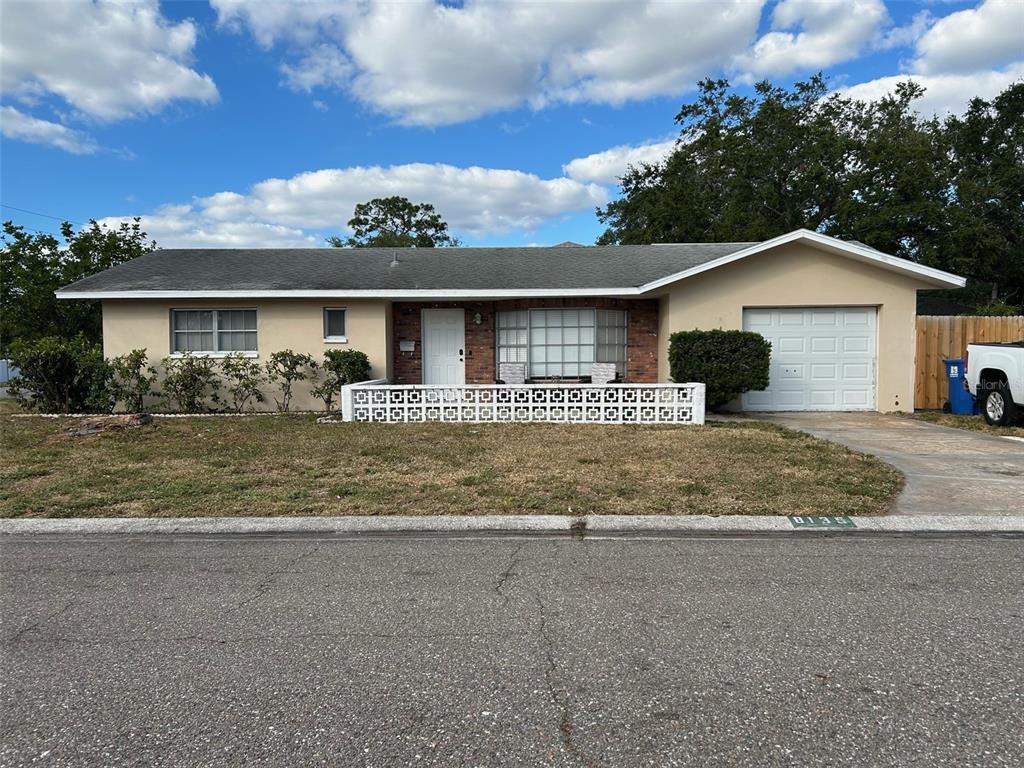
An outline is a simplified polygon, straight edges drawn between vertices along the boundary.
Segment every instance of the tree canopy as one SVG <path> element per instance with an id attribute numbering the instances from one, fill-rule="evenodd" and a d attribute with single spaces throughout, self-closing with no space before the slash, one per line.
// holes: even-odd
<path id="1" fill-rule="evenodd" d="M 76 232 L 72 224 L 66 221 L 60 226 L 61 237 L 46 233 L 31 233 L 9 221 L 4 222 L 0 258 L 0 351 L 6 352 L 14 340 L 31 341 L 48 336 L 83 337 L 96 343 L 101 340 L 102 320 L 100 304 L 94 301 L 58 301 L 54 293 L 58 288 L 148 252 L 155 248 L 136 218 L 132 223 L 124 222 L 112 229 L 93 220 Z"/>
<path id="2" fill-rule="evenodd" d="M 703 80 L 696 99 L 682 107 L 675 120 L 681 129 L 675 149 L 664 163 L 630 168 L 622 179 L 622 196 L 597 212 L 606 229 L 598 243 L 760 241 L 801 227 L 861 242 L 889 253 L 968 276 L 978 301 L 1024 302 L 1024 84 L 1014 84 L 990 102 L 975 98 L 964 115 L 941 120 L 919 116 L 914 107 L 924 90 L 912 81 L 899 85 L 893 94 L 874 102 L 861 102 L 830 92 L 821 75 L 787 89 L 762 81 L 751 96 L 737 94 L 725 80 Z"/>
<path id="3" fill-rule="evenodd" d="M 327 242 L 333 247 L 435 247 L 459 245 L 459 241 L 448 233 L 448 227 L 432 205 L 427 203 L 413 203 L 405 197 L 393 196 L 384 198 L 378 198 L 356 205 L 353 218 L 347 224 L 353 232 L 352 236 L 344 239 L 338 236 L 327 237 Z"/>

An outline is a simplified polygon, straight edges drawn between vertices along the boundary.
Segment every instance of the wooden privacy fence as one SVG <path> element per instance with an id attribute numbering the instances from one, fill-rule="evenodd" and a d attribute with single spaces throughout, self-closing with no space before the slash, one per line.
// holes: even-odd
<path id="1" fill-rule="evenodd" d="M 916 355 L 915 407 L 919 409 L 941 409 L 948 398 L 943 360 L 949 358 L 963 358 L 967 344 L 973 342 L 995 342 L 1024 340 L 1024 316 L 999 317 L 995 316 L 919 316 L 917 320 Z"/>

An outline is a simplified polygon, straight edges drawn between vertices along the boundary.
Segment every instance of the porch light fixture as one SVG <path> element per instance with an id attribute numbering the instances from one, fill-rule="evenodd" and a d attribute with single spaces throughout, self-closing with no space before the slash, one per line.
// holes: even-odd
<path id="1" fill-rule="evenodd" d="M 474 315 L 473 320 L 474 324 L 479 325 L 482 323 L 482 316 L 480 312 L 476 312 Z"/>

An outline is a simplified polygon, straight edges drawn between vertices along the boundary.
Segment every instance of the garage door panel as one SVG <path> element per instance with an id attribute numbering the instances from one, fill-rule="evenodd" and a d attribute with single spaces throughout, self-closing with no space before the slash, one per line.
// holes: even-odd
<path id="1" fill-rule="evenodd" d="M 810 377 L 812 380 L 819 381 L 823 380 L 834 381 L 838 380 L 838 365 L 833 363 L 827 364 L 813 364 L 810 368 Z"/>
<path id="2" fill-rule="evenodd" d="M 797 365 L 787 365 L 779 366 L 774 369 L 776 376 L 779 380 L 793 379 L 802 380 L 806 378 L 807 372 L 807 366 L 802 363 Z"/>
<path id="3" fill-rule="evenodd" d="M 756 330 L 760 331 L 761 328 L 773 328 L 773 316 L 771 311 L 765 310 L 749 310 L 749 313 L 745 315 L 745 324 L 752 330 Z"/>
<path id="4" fill-rule="evenodd" d="M 811 389 L 809 401 L 811 406 L 821 409 L 828 409 L 836 407 L 838 401 L 837 392 L 833 389 L 824 390 L 820 389 Z"/>
<path id="5" fill-rule="evenodd" d="M 780 388 L 775 393 L 774 404 L 791 408 L 802 409 L 806 407 L 808 393 L 804 388 L 796 389 L 788 389 Z"/>
<path id="6" fill-rule="evenodd" d="M 873 345 L 873 338 L 866 336 L 851 336 L 843 339 L 843 351 L 846 353 L 863 354 L 867 354 Z"/>
<path id="7" fill-rule="evenodd" d="M 870 321 L 874 316 L 874 311 L 869 312 L 866 310 L 862 311 L 848 310 L 843 314 L 844 327 L 849 328 L 867 328 L 872 325 Z"/>
<path id="8" fill-rule="evenodd" d="M 781 337 L 777 339 L 777 343 L 773 343 L 773 350 L 778 350 L 779 354 L 805 354 L 807 347 L 807 340 L 802 337 Z"/>
<path id="9" fill-rule="evenodd" d="M 876 351 L 875 332 L 877 313 L 874 308 L 854 307 L 808 307 L 804 308 L 763 308 L 744 310 L 744 329 L 759 332 L 772 343 L 772 359 L 770 367 L 770 386 L 766 391 L 745 393 L 742 404 L 749 410 L 861 410 L 874 408 L 876 401 L 875 385 Z"/>
<path id="10" fill-rule="evenodd" d="M 837 338 L 834 336 L 827 336 L 823 337 L 814 337 L 810 339 L 810 350 L 812 353 L 827 354 L 835 354 L 839 347 Z"/>
<path id="11" fill-rule="evenodd" d="M 873 406 L 871 391 L 867 389 L 844 389 L 842 392 L 843 398 L 842 402 L 844 408 L 853 409 L 866 409 Z"/>
<path id="12" fill-rule="evenodd" d="M 842 366 L 842 379 L 847 382 L 870 383 L 872 371 L 872 365 L 868 362 L 859 362 L 857 363 L 844 363 Z"/>

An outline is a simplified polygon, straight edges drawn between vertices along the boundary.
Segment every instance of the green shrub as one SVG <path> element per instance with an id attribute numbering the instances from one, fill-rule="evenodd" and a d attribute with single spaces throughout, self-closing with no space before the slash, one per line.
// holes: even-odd
<path id="1" fill-rule="evenodd" d="M 221 362 L 220 367 L 225 379 L 226 391 L 228 398 L 227 403 L 234 411 L 239 413 L 243 412 L 250 401 L 263 402 L 265 398 L 259 386 L 267 380 L 262 373 L 262 369 L 259 363 L 240 352 L 228 354 Z"/>
<path id="2" fill-rule="evenodd" d="M 369 360 L 365 353 L 353 349 L 343 350 L 334 349 L 325 352 L 322 367 L 324 378 L 312 388 L 312 394 L 323 401 L 326 411 L 330 411 L 343 385 L 364 381 L 369 378 L 370 366 Z"/>
<path id="3" fill-rule="evenodd" d="M 703 382 L 706 386 L 706 403 L 708 408 L 716 410 L 746 391 L 766 389 L 769 383 L 771 344 L 756 332 L 719 330 L 706 331 L 686 331 L 673 333 L 670 337 L 669 350 L 669 361 L 672 380 L 678 382 Z"/>
<path id="4" fill-rule="evenodd" d="M 83 338 L 67 339 L 51 336 L 28 342 L 16 341 L 11 344 L 9 355 L 11 365 L 21 370 L 20 374 L 8 381 L 8 390 L 23 408 L 45 412 L 65 413 L 84 412 L 110 412 L 115 404 L 110 391 L 111 368 L 103 356 L 101 348 Z"/>
<path id="5" fill-rule="evenodd" d="M 281 394 L 280 399 L 275 399 L 279 410 L 288 412 L 293 394 L 292 389 L 294 382 L 307 380 L 316 377 L 317 363 L 309 354 L 297 353 L 291 350 L 281 350 L 271 354 L 266 366 L 269 381 L 278 384 Z"/>
<path id="6" fill-rule="evenodd" d="M 154 393 L 154 388 L 157 378 L 157 370 L 149 365 L 145 349 L 137 349 L 110 360 L 111 374 L 110 384 L 111 396 L 115 403 L 123 403 L 127 411 L 140 412 L 145 408 L 144 398 Z"/>
<path id="7" fill-rule="evenodd" d="M 202 412 L 212 410 L 207 403 L 220 404 L 219 390 L 220 384 L 214 360 L 204 357 L 195 357 L 186 352 L 180 357 L 164 358 L 161 364 L 165 372 L 160 394 L 162 403 L 165 407 L 188 413 Z"/>

